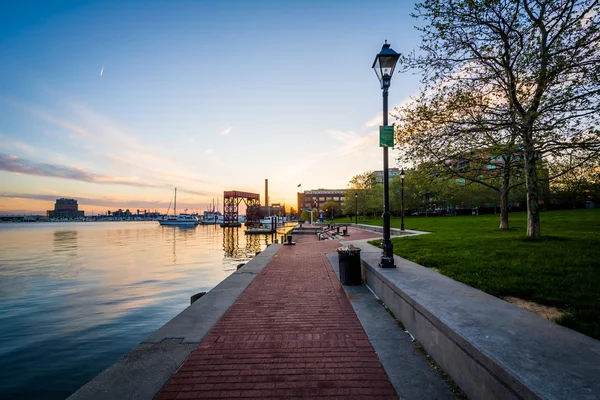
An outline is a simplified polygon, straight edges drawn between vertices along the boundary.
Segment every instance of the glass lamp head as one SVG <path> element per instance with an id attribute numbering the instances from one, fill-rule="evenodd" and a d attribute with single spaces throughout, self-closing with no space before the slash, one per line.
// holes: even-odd
<path id="1" fill-rule="evenodd" d="M 392 50 L 386 40 L 379 54 L 376 56 L 372 66 L 381 84 L 381 88 L 386 88 L 390 86 L 393 73 L 398 60 L 401 55 Z"/>

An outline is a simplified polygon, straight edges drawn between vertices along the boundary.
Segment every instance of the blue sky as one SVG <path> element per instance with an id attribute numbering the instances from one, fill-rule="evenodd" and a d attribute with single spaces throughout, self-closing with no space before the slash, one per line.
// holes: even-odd
<path id="1" fill-rule="evenodd" d="M 94 2 L 0 1 L 0 123 L 0 212 L 34 212 L 52 208 L 54 197 L 77 197 L 87 212 L 119 208 L 165 208 L 176 185 L 179 205 L 202 211 L 213 199 L 222 198 L 223 190 L 244 190 L 263 194 L 265 177 L 269 179 L 270 200 L 295 206 L 297 183 L 304 189 L 343 188 L 354 174 L 382 168 L 381 150 L 377 142 L 377 127 L 381 122 L 381 89 L 370 64 L 386 38 L 397 52 L 409 52 L 417 46 L 419 37 L 411 17 L 413 2 L 395 1 L 370 2 L 364 1 L 119 1 Z M 390 91 L 390 107 L 401 102 L 418 91 L 418 76 L 395 74 Z"/>

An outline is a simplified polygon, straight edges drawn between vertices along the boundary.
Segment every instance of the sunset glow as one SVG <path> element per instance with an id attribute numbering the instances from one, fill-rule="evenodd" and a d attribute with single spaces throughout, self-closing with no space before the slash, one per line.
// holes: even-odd
<path id="1" fill-rule="evenodd" d="M 364 2 L 253 2 L 227 1 L 215 3 L 80 2 L 71 6 L 42 2 L 34 7 L 16 2 L 0 6 L 0 57 L 11 62 L 0 63 L 0 213 L 45 213 L 58 197 L 75 198 L 86 213 L 100 213 L 121 208 L 167 211 L 174 187 L 178 188 L 178 207 L 201 211 L 214 201 L 222 201 L 224 189 L 259 193 L 264 199 L 264 179 L 269 178 L 270 202 L 295 207 L 297 189 L 344 188 L 352 175 L 381 168 L 381 152 L 376 139 L 381 117 L 381 92 L 370 65 L 385 38 L 400 52 L 412 51 L 418 38 L 409 14 L 413 6 L 399 1 L 375 5 Z M 401 103 L 418 88 L 416 76 L 396 76 L 390 94 L 390 106 Z M 394 16 L 393 23 L 381 24 L 381 9 Z"/>

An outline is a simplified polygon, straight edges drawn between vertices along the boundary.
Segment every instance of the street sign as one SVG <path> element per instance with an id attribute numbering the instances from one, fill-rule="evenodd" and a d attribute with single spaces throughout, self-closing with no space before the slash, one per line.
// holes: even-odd
<path id="1" fill-rule="evenodd" d="M 380 147 L 393 147 L 394 145 L 394 126 L 380 126 Z"/>

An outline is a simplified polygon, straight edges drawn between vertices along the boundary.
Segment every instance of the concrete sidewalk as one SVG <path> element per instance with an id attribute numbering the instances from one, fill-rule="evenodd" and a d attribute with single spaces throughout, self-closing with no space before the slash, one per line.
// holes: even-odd
<path id="1" fill-rule="evenodd" d="M 219 398 L 308 398 L 347 399 L 351 398 L 396 399 L 401 390 L 393 386 L 378 356 L 357 316 L 326 255 L 334 252 L 340 244 L 338 240 L 318 241 L 313 237 L 296 237 L 297 246 L 283 246 L 213 328 L 155 398 L 160 399 Z M 409 372 L 413 375 L 423 375 L 401 397 L 420 399 L 452 397 L 442 381 L 415 350 L 406 336 L 374 298 L 369 299 L 363 288 L 361 304 L 354 305 L 371 316 L 362 317 L 363 324 L 376 326 L 383 335 L 370 337 L 381 339 L 388 330 L 389 335 L 380 351 L 398 350 L 398 354 L 421 357 L 421 362 L 406 364 L 411 368 L 423 369 Z M 350 239 L 355 240 L 377 237 L 374 233 L 350 228 Z M 403 384 L 412 385 L 405 373 Z M 402 363 L 395 362 L 392 368 L 403 368 Z M 389 342 L 393 336 L 398 338 L 396 342 Z M 398 371 L 389 371 L 396 376 Z"/>

